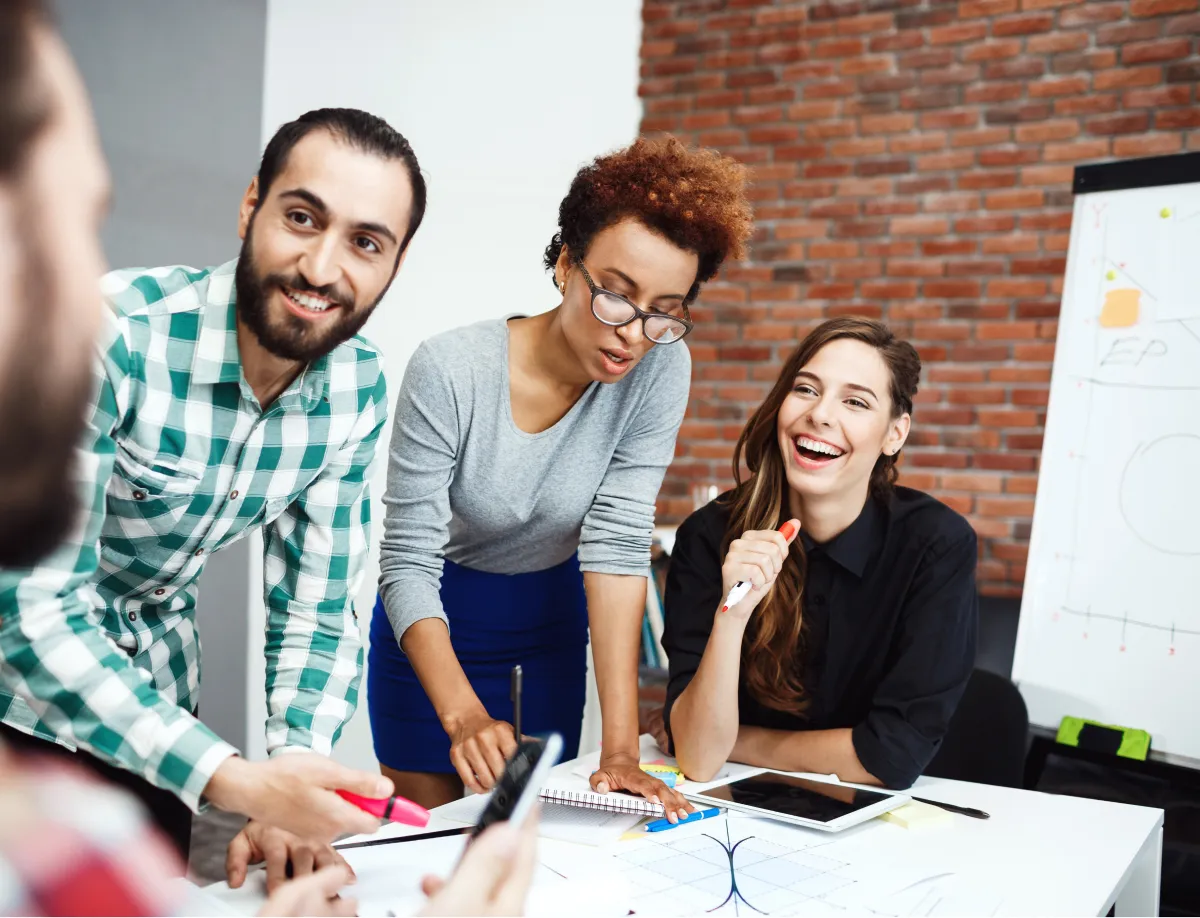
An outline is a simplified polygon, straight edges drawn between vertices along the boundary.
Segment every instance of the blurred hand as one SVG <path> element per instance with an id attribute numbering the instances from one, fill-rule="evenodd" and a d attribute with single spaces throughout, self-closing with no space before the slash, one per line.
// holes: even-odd
<path id="1" fill-rule="evenodd" d="M 653 736 L 659 749 L 666 755 L 670 755 L 670 745 L 663 714 L 663 707 L 657 706 L 648 711 L 644 716 L 643 722 L 639 724 L 639 733 L 648 733 Z"/>
<path id="2" fill-rule="evenodd" d="M 326 843 L 343 834 L 371 833 L 379 829 L 379 820 L 336 795 L 335 789 L 345 789 L 366 797 L 377 798 L 390 796 L 394 790 L 391 781 L 381 775 L 347 768 L 322 755 L 307 752 L 281 755 L 264 762 L 253 762 L 234 756 L 222 763 L 205 789 L 205 796 L 215 805 L 224 810 L 241 813 L 315 842 Z"/>
<path id="3" fill-rule="evenodd" d="M 667 819 L 673 823 L 693 812 L 693 807 L 682 795 L 670 788 L 659 779 L 641 770 L 637 756 L 619 754 L 601 758 L 599 768 L 590 778 L 592 789 L 600 793 L 608 793 L 615 790 L 624 790 L 663 805 Z"/>
<path id="4" fill-rule="evenodd" d="M 300 879 L 328 866 L 337 865 L 344 867 L 351 883 L 354 879 L 354 873 L 342 856 L 329 845 L 303 839 L 287 831 L 252 819 L 231 842 L 227 850 L 226 869 L 230 887 L 239 888 L 245 880 L 249 865 L 266 862 L 267 893 L 274 893 L 287 879 L 287 863 L 291 861 L 293 878 Z"/>
<path id="5" fill-rule="evenodd" d="M 744 622 L 748 620 L 752 612 L 774 584 L 787 558 L 791 544 L 799 532 L 799 521 L 793 519 L 794 529 L 791 539 L 786 539 L 780 532 L 772 530 L 748 530 L 731 543 L 722 567 L 722 601 L 737 582 L 744 581 L 754 585 L 746 596 L 723 614 Z"/>
<path id="6" fill-rule="evenodd" d="M 536 861 L 537 817 L 532 814 L 520 829 L 507 822 L 492 825 L 468 845 L 461 860 L 450 878 L 444 881 L 431 875 L 423 879 L 422 888 L 429 899 L 420 914 L 426 916 L 505 916 L 522 914 Z"/>
<path id="7" fill-rule="evenodd" d="M 481 708 L 466 717 L 455 719 L 447 731 L 451 741 L 450 759 L 464 785 L 475 793 L 482 793 L 492 788 L 502 775 L 508 758 L 516 751 L 517 746 L 512 725 L 492 718 Z"/>
<path id="8" fill-rule="evenodd" d="M 340 898 L 338 892 L 349 879 L 348 867 L 333 864 L 303 878 L 286 882 L 272 894 L 257 914 L 263 918 L 296 918 L 304 916 L 352 916 L 357 915 L 357 900 L 350 898 Z"/>

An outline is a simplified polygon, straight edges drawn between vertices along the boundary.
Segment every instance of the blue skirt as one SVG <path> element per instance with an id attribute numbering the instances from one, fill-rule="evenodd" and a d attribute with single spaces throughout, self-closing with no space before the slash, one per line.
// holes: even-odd
<path id="1" fill-rule="evenodd" d="M 445 562 L 440 591 L 455 653 L 477 695 L 492 718 L 512 722 L 514 709 L 510 697 L 511 669 L 519 663 L 523 670 L 522 731 L 529 736 L 557 730 L 564 738 L 563 760 L 578 755 L 586 687 L 587 615 L 582 573 L 574 556 L 556 567 L 531 573 L 511 575 L 488 573 Z M 371 622 L 367 678 L 367 703 L 376 755 L 380 763 L 396 770 L 429 773 L 455 773 L 449 758 L 450 740 L 407 658 L 400 650 L 381 600 L 377 598 Z"/>

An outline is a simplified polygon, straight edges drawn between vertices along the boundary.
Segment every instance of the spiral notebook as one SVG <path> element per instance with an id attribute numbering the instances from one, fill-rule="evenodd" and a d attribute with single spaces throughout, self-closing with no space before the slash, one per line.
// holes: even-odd
<path id="1" fill-rule="evenodd" d="M 592 790 L 588 779 L 573 774 L 569 772 L 552 772 L 539 794 L 540 800 L 571 806 L 611 812 L 656 816 L 665 815 L 664 806 L 618 790 L 603 795 Z"/>

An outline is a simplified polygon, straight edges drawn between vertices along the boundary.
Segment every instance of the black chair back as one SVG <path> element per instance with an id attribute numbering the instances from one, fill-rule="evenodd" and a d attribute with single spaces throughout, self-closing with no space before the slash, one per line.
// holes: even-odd
<path id="1" fill-rule="evenodd" d="M 1028 713 L 1020 692 L 1010 680 L 986 670 L 974 669 L 940 748 L 924 773 L 929 776 L 1018 788 L 1023 786 L 1025 762 L 1028 745 Z"/>

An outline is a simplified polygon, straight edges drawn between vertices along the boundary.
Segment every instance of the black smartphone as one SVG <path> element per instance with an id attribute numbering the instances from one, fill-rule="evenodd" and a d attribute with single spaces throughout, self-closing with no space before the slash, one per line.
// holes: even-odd
<path id="1" fill-rule="evenodd" d="M 475 837 L 493 823 L 504 821 L 523 822 L 536 800 L 550 770 L 558 762 L 562 752 L 563 742 L 561 734 L 551 733 L 543 740 L 523 740 L 506 765 L 504 772 L 492 792 L 491 797 L 471 835 Z"/>

